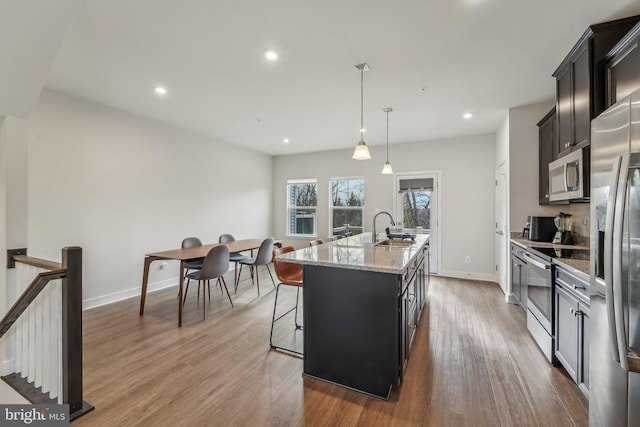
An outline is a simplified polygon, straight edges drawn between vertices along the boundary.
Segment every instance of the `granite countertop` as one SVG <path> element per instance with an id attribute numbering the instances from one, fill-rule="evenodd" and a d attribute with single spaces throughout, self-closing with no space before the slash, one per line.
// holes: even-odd
<path id="1" fill-rule="evenodd" d="M 552 258 L 553 263 L 573 270 L 585 280 L 589 280 L 590 259 L 579 259 L 563 257 Z M 554 244 L 546 242 L 538 242 L 520 238 L 512 238 L 511 241 L 526 249 L 546 248 L 559 249 L 557 250 L 568 249 L 589 250 L 589 246 L 575 245 L 566 245 Z"/>
<path id="2" fill-rule="evenodd" d="M 279 260 L 306 265 L 314 265 L 359 270 L 398 274 L 402 274 L 405 269 L 429 240 L 430 234 L 417 234 L 413 244 L 405 247 L 373 246 L 371 233 L 367 232 L 320 245 L 301 249 L 275 257 Z"/>

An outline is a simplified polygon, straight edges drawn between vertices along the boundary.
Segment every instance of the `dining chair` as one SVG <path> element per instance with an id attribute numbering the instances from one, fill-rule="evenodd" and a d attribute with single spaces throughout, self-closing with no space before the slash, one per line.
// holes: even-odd
<path id="1" fill-rule="evenodd" d="M 237 280 L 237 267 L 239 262 L 250 258 L 238 252 L 232 252 L 229 256 L 229 260 L 234 263 L 234 286 Z M 235 241 L 234 235 L 229 234 L 221 234 L 219 237 L 219 243 L 226 243 Z"/>
<path id="2" fill-rule="evenodd" d="M 235 286 L 236 292 L 238 287 L 243 266 L 246 265 L 250 267 L 251 271 L 252 283 L 254 277 L 257 285 L 258 295 L 260 295 L 259 286 L 258 266 L 263 265 L 266 267 L 275 288 L 276 286 L 275 281 L 268 264 L 272 262 L 272 252 L 274 247 L 275 241 L 273 238 L 269 237 L 262 242 L 258 250 L 258 252 L 255 258 L 245 257 L 243 260 L 239 261 L 240 269 L 237 276 L 237 280 Z"/>
<path id="3" fill-rule="evenodd" d="M 229 248 L 223 245 L 219 246 L 214 246 L 207 254 L 202 264 L 202 268 L 188 274 L 187 278 L 199 281 L 198 282 L 199 288 L 201 283 L 206 283 L 209 291 L 209 301 L 210 299 L 210 280 L 217 279 L 216 283 L 220 286 L 221 292 L 223 285 L 225 290 L 232 307 L 234 307 L 223 275 L 228 271 L 229 265 Z M 205 305 L 206 299 L 204 289 L 203 290 L 203 320 L 205 317 Z"/>
<path id="4" fill-rule="evenodd" d="M 270 336 L 270 345 L 271 349 L 288 352 L 297 355 L 303 356 L 303 352 L 300 352 L 291 348 L 287 348 L 273 343 L 273 332 L 275 323 L 291 312 L 295 310 L 294 317 L 294 322 L 296 330 L 303 329 L 302 325 L 298 324 L 298 313 L 299 295 L 303 285 L 303 269 L 302 265 L 288 262 L 279 261 L 275 258 L 279 255 L 295 251 L 294 246 L 285 246 L 285 247 L 274 249 L 272 255 L 274 269 L 279 282 L 276 289 Z M 276 314 L 279 290 L 282 285 L 284 285 L 296 287 L 296 301 L 295 306 L 290 308 L 276 318 Z"/>
<path id="5" fill-rule="evenodd" d="M 309 242 L 309 243 L 311 247 L 323 244 L 325 242 L 321 239 L 316 239 Z"/>
<path id="6" fill-rule="evenodd" d="M 201 270 L 203 262 L 203 258 L 198 258 L 200 259 L 189 260 L 184 263 L 184 277 L 187 277 L 187 281 L 184 295 L 183 304 L 185 303 L 189 286 L 190 279 L 188 278 L 188 274 L 190 270 Z M 200 239 L 196 237 L 189 237 L 182 240 L 181 248 L 185 249 L 194 247 L 198 247 L 203 245 Z M 199 296 L 199 287 L 198 289 L 198 298 Z"/>

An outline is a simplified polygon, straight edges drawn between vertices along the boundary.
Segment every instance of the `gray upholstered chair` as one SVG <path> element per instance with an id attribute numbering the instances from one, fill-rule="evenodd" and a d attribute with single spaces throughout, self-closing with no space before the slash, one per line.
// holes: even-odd
<path id="1" fill-rule="evenodd" d="M 245 259 L 239 261 L 240 265 L 240 270 L 237 276 L 236 286 L 235 284 L 236 291 L 239 284 L 242 268 L 245 265 L 250 266 L 251 271 L 252 282 L 254 277 L 257 284 L 258 294 L 259 296 L 259 287 L 258 266 L 263 265 L 266 267 L 275 288 L 276 286 L 274 279 L 268 264 L 272 262 L 272 252 L 274 247 L 275 241 L 273 238 L 266 238 L 261 244 L 258 250 L 256 257 L 254 258 L 245 257 Z"/>
<path id="2" fill-rule="evenodd" d="M 200 270 L 202 267 L 204 257 L 199 259 L 189 260 L 184 263 L 184 274 L 187 278 L 187 282 L 185 291 L 184 295 L 183 304 L 185 303 L 190 281 L 188 277 L 189 271 Z M 185 249 L 194 247 L 198 247 L 203 245 L 200 239 L 196 237 L 189 237 L 182 240 L 181 248 Z"/>
<path id="3" fill-rule="evenodd" d="M 233 305 L 223 274 L 228 271 L 229 265 L 229 248 L 223 245 L 219 246 L 214 246 L 208 253 L 203 262 L 200 270 L 196 270 L 186 275 L 190 279 L 197 280 L 199 285 L 204 282 L 206 283 L 209 290 L 209 300 L 210 298 L 210 280 L 217 279 L 217 284 L 220 286 L 221 292 L 223 285 L 232 307 Z M 205 317 L 205 303 L 206 299 L 204 289 L 203 291 L 203 320 Z"/>
<path id="4" fill-rule="evenodd" d="M 239 262 L 244 260 L 251 259 L 244 255 L 239 252 L 231 252 L 229 258 L 230 262 L 234 262 L 234 285 L 237 280 L 237 267 Z M 229 234 L 223 234 L 219 236 L 219 243 L 226 243 L 235 241 L 234 235 Z"/>

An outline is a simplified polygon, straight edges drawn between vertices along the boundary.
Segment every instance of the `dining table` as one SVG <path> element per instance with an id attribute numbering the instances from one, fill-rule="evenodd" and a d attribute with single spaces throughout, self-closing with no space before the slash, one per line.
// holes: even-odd
<path id="1" fill-rule="evenodd" d="M 183 305 L 184 267 L 185 262 L 204 258 L 213 247 L 224 245 L 228 247 L 230 253 L 252 251 L 259 248 L 264 239 L 243 239 L 224 243 L 217 243 L 188 248 L 173 249 L 159 252 L 150 253 L 145 255 L 142 283 L 140 307 L 140 317 L 144 314 L 145 303 L 147 291 L 150 265 L 156 261 L 176 260 L 180 262 L 179 284 L 178 305 L 178 327 L 182 327 Z"/>

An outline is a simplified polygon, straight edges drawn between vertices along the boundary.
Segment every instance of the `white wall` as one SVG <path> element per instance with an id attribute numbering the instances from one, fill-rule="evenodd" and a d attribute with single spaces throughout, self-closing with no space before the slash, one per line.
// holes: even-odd
<path id="1" fill-rule="evenodd" d="M 220 233 L 233 233 L 236 238 L 265 237 L 272 234 L 272 160 L 270 156 L 214 141 L 210 138 L 52 91 L 45 91 L 31 117 L 29 124 L 29 214 L 28 218 L 30 255 L 59 261 L 62 246 L 77 245 L 84 249 L 84 306 L 92 306 L 139 294 L 144 254 L 178 247 L 185 236 L 197 236 L 207 243 L 216 241 Z M 161 270 L 159 263 L 153 263 L 149 284 L 168 285 L 177 283 L 178 263 L 170 262 L 167 270 Z"/>
<path id="2" fill-rule="evenodd" d="M 2 206 L 0 208 L 0 238 L 2 254 L 6 254 L 6 250 L 26 247 L 27 243 L 27 132 L 28 124 L 27 120 L 11 116 L 7 116 L 0 120 L 0 198 Z M 6 256 L 3 255 L 0 260 L 0 267 L 2 272 L 0 284 L 0 310 L 6 310 L 16 299 L 12 289 L 7 289 L 6 284 L 14 280 L 15 273 L 13 269 L 6 270 Z"/>
<path id="3" fill-rule="evenodd" d="M 539 205 L 539 168 L 538 164 L 539 158 L 538 142 L 539 138 L 537 123 L 541 120 L 554 105 L 553 101 L 509 109 L 509 136 L 510 204 L 510 232 L 522 232 L 529 215 L 546 216 L 554 216 L 560 211 L 573 214 L 573 231 L 583 236 L 590 236 L 588 223 L 583 222 L 589 218 L 589 203 L 549 205 Z"/>
<path id="4" fill-rule="evenodd" d="M 390 146 L 390 161 L 395 172 L 426 171 L 441 171 L 440 201 L 442 214 L 441 231 L 441 274 L 459 277 L 468 277 L 494 281 L 494 258 L 491 246 L 493 242 L 495 135 L 476 136 L 407 144 L 394 144 Z M 357 161 L 351 158 L 353 149 L 274 157 L 274 220 L 273 227 L 275 236 L 297 247 L 307 246 L 307 239 L 284 239 L 286 231 L 286 179 L 305 178 L 318 178 L 318 232 L 320 239 L 329 235 L 328 181 L 330 177 L 349 176 L 364 176 L 366 189 L 365 200 L 364 225 L 366 232 L 372 229 L 372 217 L 378 209 L 393 212 L 394 194 L 394 177 L 380 174 L 385 157 L 385 148 L 381 146 L 370 147 L 373 160 Z M 463 258 L 468 255 L 472 257 L 472 264 L 465 264 Z M 380 218 L 380 226 L 386 223 Z"/>

